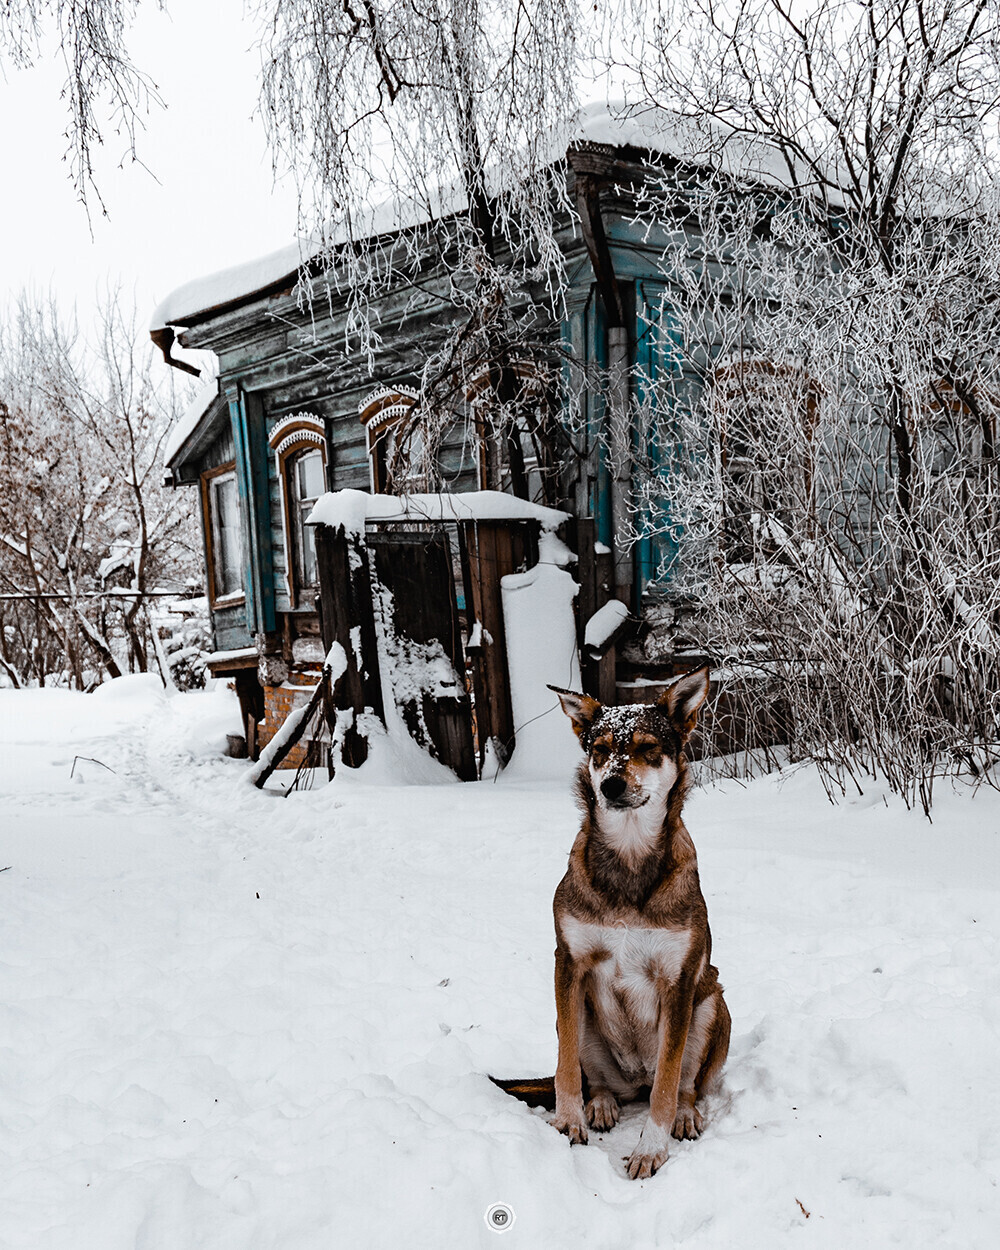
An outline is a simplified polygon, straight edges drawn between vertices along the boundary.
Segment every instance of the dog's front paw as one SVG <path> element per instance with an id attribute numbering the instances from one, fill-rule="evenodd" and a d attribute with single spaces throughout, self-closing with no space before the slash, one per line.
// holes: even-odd
<path id="1" fill-rule="evenodd" d="M 618 1100 L 608 1091 L 601 1091 L 589 1100 L 586 1107 L 586 1117 L 591 1127 L 599 1132 L 611 1130 L 619 1120 L 620 1110 Z"/>
<path id="2" fill-rule="evenodd" d="M 672 1130 L 672 1136 L 678 1140 L 695 1140 L 700 1136 L 703 1126 L 703 1118 L 695 1106 L 679 1106 Z"/>
<path id="3" fill-rule="evenodd" d="M 666 1161 L 668 1156 L 668 1137 L 665 1130 L 648 1120 L 636 1146 L 626 1163 L 627 1174 L 632 1179 L 647 1179 L 653 1176 Z"/>
<path id="4" fill-rule="evenodd" d="M 626 1165 L 626 1170 L 630 1179 L 650 1179 L 666 1161 L 668 1157 L 668 1153 L 666 1149 L 652 1153 L 645 1152 L 640 1143 L 628 1159 Z"/>
<path id="5" fill-rule="evenodd" d="M 568 1136 L 571 1145 L 584 1145 L 588 1143 L 588 1132 L 581 1100 L 579 1107 L 567 1112 L 558 1110 L 552 1123 L 559 1132 Z"/>

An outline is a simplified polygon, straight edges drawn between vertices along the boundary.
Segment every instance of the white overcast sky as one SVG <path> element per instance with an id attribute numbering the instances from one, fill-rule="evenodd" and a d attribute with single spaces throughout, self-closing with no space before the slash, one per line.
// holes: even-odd
<path id="1" fill-rule="evenodd" d="M 147 4 L 129 42 L 135 62 L 156 82 L 168 108 L 150 113 L 138 149 L 150 172 L 126 159 L 125 142 L 108 129 L 105 147 L 99 155 L 99 183 L 109 215 L 103 219 L 95 203 L 91 224 L 75 197 L 64 160 L 66 115 L 59 93 L 65 70 L 51 51 L 46 62 L 0 81 L 0 304 L 26 286 L 40 292 L 52 291 L 66 308 L 75 303 L 85 325 L 99 289 L 120 281 L 129 295 L 134 291 L 143 322 L 171 290 L 187 281 L 285 246 L 296 237 L 295 193 L 289 181 L 275 187 L 262 124 L 252 119 L 257 97 L 258 63 L 252 27 L 243 19 L 242 0 L 169 0 L 169 14 Z"/>

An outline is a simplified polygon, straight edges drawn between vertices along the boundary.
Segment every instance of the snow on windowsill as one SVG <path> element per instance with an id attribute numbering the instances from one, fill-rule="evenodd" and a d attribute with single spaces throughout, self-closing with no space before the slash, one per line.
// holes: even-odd
<path id="1" fill-rule="evenodd" d="M 205 656 L 205 663 L 212 674 L 218 676 L 227 669 L 238 670 L 244 670 L 256 666 L 259 656 L 255 647 L 250 647 L 224 651 L 215 652 Z"/>

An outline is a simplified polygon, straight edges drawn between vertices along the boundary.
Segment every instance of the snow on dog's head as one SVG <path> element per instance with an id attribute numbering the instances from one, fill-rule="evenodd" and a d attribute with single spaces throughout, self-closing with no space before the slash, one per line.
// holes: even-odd
<path id="1" fill-rule="evenodd" d="M 682 769 L 681 752 L 694 727 L 698 710 L 708 694 L 709 678 L 707 666 L 681 677 L 653 705 L 631 704 L 606 707 L 589 696 L 553 687 L 587 755 L 586 768 L 595 801 L 608 811 L 627 810 L 665 802 Z"/>

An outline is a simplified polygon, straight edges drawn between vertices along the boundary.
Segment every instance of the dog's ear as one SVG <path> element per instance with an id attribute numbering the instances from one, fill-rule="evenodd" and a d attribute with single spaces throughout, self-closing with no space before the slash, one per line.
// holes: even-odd
<path id="1" fill-rule="evenodd" d="M 709 668 L 707 665 L 684 675 L 671 685 L 657 701 L 657 705 L 665 710 L 685 742 L 695 727 L 698 711 L 708 695 L 709 689 Z"/>
<path id="2" fill-rule="evenodd" d="M 574 732 L 582 740 L 602 709 L 602 705 L 589 696 L 549 685 L 548 688 L 557 694 L 563 710 L 572 721 Z"/>

